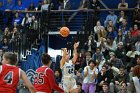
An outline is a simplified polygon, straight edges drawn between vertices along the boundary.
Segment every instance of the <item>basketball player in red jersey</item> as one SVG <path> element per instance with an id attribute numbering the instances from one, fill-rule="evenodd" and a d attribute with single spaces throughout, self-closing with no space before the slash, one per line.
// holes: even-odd
<path id="1" fill-rule="evenodd" d="M 34 84 L 35 88 L 37 92 L 35 93 L 52 93 L 52 90 L 55 90 L 60 92 L 64 92 L 64 90 L 57 86 L 56 81 L 55 83 L 54 73 L 50 68 L 51 63 L 52 63 L 50 55 L 49 55 L 45 53 L 42 55 L 42 60 L 43 66 L 37 69 L 36 72 Z"/>
<path id="2" fill-rule="evenodd" d="M 21 77 L 21 80 L 22 78 L 25 84 L 29 89 L 31 92 L 31 93 L 35 93 L 35 90 L 33 86 L 28 79 L 24 71 L 23 71 L 19 68 L 15 66 L 17 62 L 17 56 L 15 54 L 8 52 L 4 54 L 2 62 L 3 65 L 0 66 L 0 93 L 16 93 L 16 89 L 18 85 L 18 83 Z"/>

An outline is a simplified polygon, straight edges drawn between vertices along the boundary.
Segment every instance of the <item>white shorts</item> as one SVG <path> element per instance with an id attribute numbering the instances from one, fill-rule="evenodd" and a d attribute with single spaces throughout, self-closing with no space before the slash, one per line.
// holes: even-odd
<path id="1" fill-rule="evenodd" d="M 68 79 L 65 78 L 65 80 L 63 77 L 62 82 L 62 87 L 66 93 L 68 93 L 72 90 L 77 88 L 76 81 L 74 78 Z"/>

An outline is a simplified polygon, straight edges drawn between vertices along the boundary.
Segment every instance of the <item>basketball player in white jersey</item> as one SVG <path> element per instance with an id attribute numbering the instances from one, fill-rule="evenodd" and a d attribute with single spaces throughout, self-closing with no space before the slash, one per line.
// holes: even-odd
<path id="1" fill-rule="evenodd" d="M 132 93 L 135 93 L 133 92 L 138 93 L 140 93 L 140 65 L 138 65 L 134 67 L 133 72 L 133 73 L 135 77 L 132 77 L 133 83 L 132 85 L 135 87 L 132 89 Z M 135 91 L 136 91 L 137 92 L 135 92 Z"/>
<path id="2" fill-rule="evenodd" d="M 70 58 L 70 57 L 68 53 L 66 48 L 63 49 L 63 54 L 62 58 L 60 62 L 60 67 L 62 70 L 62 86 L 65 92 L 66 90 L 66 93 L 78 93 L 76 92 L 77 90 L 76 80 L 74 78 L 74 66 L 78 56 L 77 49 L 78 45 L 79 47 L 79 42 L 78 42 L 74 44 L 74 55 L 71 61 Z"/>

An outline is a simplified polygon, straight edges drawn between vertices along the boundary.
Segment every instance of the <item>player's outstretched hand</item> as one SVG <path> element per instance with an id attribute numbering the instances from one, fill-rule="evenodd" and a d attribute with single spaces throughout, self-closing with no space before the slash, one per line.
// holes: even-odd
<path id="1" fill-rule="evenodd" d="M 74 44 L 74 49 L 76 49 L 79 45 L 80 42 L 78 42 Z"/>

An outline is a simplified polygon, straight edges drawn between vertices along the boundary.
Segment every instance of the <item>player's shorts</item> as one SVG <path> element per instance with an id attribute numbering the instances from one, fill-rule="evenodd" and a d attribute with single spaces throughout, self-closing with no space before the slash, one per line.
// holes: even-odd
<path id="1" fill-rule="evenodd" d="M 48 93 L 46 92 L 35 92 L 38 93 Z"/>
<path id="2" fill-rule="evenodd" d="M 68 93 L 72 90 L 77 88 L 76 81 L 74 78 L 63 78 L 62 81 L 62 87 L 66 93 Z"/>

